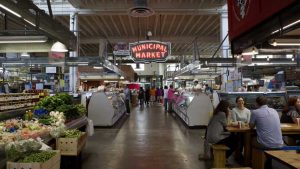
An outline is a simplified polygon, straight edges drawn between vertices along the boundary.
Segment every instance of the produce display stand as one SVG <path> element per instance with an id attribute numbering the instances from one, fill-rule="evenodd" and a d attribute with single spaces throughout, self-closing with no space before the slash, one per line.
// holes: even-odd
<path id="1" fill-rule="evenodd" d="M 85 145 L 86 144 L 87 136 L 87 135 L 84 131 L 83 134 L 78 138 L 57 138 L 56 141 L 56 149 L 59 150 L 60 150 L 62 156 L 78 156 Z"/>
<path id="2" fill-rule="evenodd" d="M 86 126 L 88 122 L 87 121 L 87 117 L 85 116 L 71 121 L 66 124 L 66 128 L 69 129 L 78 129 L 82 128 Z M 1 147 L 0 150 L 0 169 L 5 169 L 7 161 L 5 157 L 4 147 Z M 18 112 L 20 113 L 12 113 L 16 116 L 13 116 L 13 115 L 8 118 L 4 118 L 7 119 L 15 117 L 21 116 L 26 112 L 24 111 L 31 109 L 29 108 L 25 109 L 22 109 L 22 111 L 17 110 L 13 111 L 13 110 L 5 112 L 5 113 Z M 54 145 L 56 140 L 49 136 L 42 138 L 46 144 L 50 145 Z M 49 169 L 57 169 L 55 168 L 46 168 Z M 1 111 L 0 116 L 4 113 L 2 112 Z M 83 145 L 81 149 L 84 147 Z M 28 168 L 23 168 L 26 169 Z M 31 168 L 34 169 L 36 168 Z M 9 169 L 8 167 L 7 169 Z"/>
<path id="3" fill-rule="evenodd" d="M 71 121 L 66 124 L 66 128 L 69 129 L 79 129 L 86 126 L 88 122 L 87 119 L 87 118 L 88 117 L 84 116 L 82 117 L 81 117 L 77 119 Z"/>
<path id="4" fill-rule="evenodd" d="M 78 138 L 60 138 L 56 139 L 56 149 L 61 151 L 61 155 L 62 160 L 61 165 L 62 169 L 70 169 L 68 168 L 77 169 L 81 169 L 81 153 L 86 143 L 87 137 L 87 133 L 83 132 L 83 134 Z"/>
<path id="5" fill-rule="evenodd" d="M 9 162 L 8 160 L 7 165 L 7 169 L 60 169 L 60 164 L 61 158 L 60 151 L 54 150 L 51 150 L 56 152 L 56 153 L 52 158 L 45 162 L 41 163 L 27 163 Z"/>

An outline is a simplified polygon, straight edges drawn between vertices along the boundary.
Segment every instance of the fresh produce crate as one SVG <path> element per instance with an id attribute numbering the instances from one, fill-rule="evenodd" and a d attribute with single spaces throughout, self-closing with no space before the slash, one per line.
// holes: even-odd
<path id="1" fill-rule="evenodd" d="M 60 169 L 60 164 L 61 158 L 60 151 L 56 150 L 51 150 L 53 151 L 57 152 L 56 153 L 52 158 L 45 162 L 41 163 L 27 163 L 9 162 L 8 160 L 7 165 L 7 169 Z"/>
<path id="2" fill-rule="evenodd" d="M 85 145 L 86 143 L 87 137 L 87 133 L 85 132 L 83 132 L 81 136 L 78 138 L 60 138 L 56 139 L 56 149 L 61 151 L 61 155 L 70 156 L 77 156 L 81 151 Z"/>

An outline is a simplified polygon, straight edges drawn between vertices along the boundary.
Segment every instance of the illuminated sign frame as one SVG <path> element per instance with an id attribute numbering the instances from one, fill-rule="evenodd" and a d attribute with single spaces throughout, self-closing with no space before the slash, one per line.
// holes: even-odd
<path id="1" fill-rule="evenodd" d="M 139 41 L 141 42 L 129 43 L 129 47 L 131 58 L 134 62 L 165 62 L 167 57 L 170 55 L 171 55 L 171 44 L 170 42 L 150 41 Z"/>

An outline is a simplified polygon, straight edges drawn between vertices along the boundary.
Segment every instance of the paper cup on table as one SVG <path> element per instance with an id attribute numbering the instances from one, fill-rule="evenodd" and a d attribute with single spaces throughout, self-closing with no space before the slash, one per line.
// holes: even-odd
<path id="1" fill-rule="evenodd" d="M 238 121 L 238 128 L 241 129 L 242 127 L 242 122 L 240 121 Z"/>

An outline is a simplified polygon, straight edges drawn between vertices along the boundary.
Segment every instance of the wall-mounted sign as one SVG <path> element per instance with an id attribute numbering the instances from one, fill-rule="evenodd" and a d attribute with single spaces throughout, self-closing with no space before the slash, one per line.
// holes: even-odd
<path id="1" fill-rule="evenodd" d="M 128 43 L 120 42 L 114 45 L 113 46 L 113 54 L 116 56 L 129 56 L 130 54 L 128 47 Z"/>
<path id="2" fill-rule="evenodd" d="M 171 43 L 167 42 L 151 41 L 139 41 L 141 42 L 131 43 L 129 44 L 129 48 L 131 55 L 132 59 L 136 62 L 162 62 L 166 61 L 166 59 L 171 53 Z"/>

